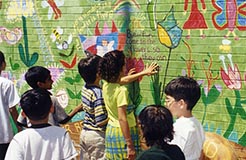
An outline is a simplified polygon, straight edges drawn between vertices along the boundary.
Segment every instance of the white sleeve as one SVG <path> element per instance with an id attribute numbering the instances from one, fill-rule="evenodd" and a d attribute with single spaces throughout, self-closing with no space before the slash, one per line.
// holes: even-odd
<path id="1" fill-rule="evenodd" d="M 68 132 L 65 132 L 64 139 L 63 152 L 64 160 L 69 160 L 76 157 L 78 154 L 69 135 Z"/>
<path id="2" fill-rule="evenodd" d="M 173 144 L 178 145 L 181 150 L 184 151 L 185 146 L 187 141 L 187 139 L 188 138 L 184 137 L 177 132 L 175 132 L 174 135 L 174 137 L 170 144 Z"/>
<path id="3" fill-rule="evenodd" d="M 51 95 L 51 99 L 54 106 L 54 113 L 52 114 L 54 119 L 56 123 L 62 121 L 68 117 L 68 115 L 65 111 L 63 107 L 61 106 L 56 97 L 52 96 Z"/>
<path id="4" fill-rule="evenodd" d="M 15 138 L 13 138 L 8 148 L 5 158 L 5 160 L 23 160 L 24 158 L 23 148 L 18 142 Z"/>
<path id="5" fill-rule="evenodd" d="M 9 108 L 11 108 L 18 104 L 20 100 L 20 98 L 18 94 L 17 90 L 14 85 L 13 83 L 10 83 L 6 93 L 7 100 Z"/>

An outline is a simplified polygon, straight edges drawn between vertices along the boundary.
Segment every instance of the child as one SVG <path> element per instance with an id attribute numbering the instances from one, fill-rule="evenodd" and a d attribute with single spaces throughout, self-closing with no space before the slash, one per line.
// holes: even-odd
<path id="1" fill-rule="evenodd" d="M 52 87 L 53 81 L 51 75 L 50 76 L 50 72 L 47 68 L 40 66 L 34 66 L 30 68 L 29 68 L 25 75 L 25 79 L 29 86 L 33 88 L 34 89 L 40 88 L 48 90 L 53 88 Z M 82 106 L 80 105 L 78 106 L 68 115 L 59 103 L 56 97 L 52 96 L 51 95 L 52 102 L 54 106 L 54 111 L 53 113 L 49 115 L 49 123 L 53 125 L 59 126 L 59 124 L 64 124 L 68 122 L 77 112 L 81 110 Z M 25 120 L 21 114 L 20 114 L 18 118 L 18 124 L 26 127 L 28 122 L 26 122 L 26 118 Z"/>
<path id="2" fill-rule="evenodd" d="M 115 50 L 109 52 L 105 54 L 100 64 L 99 68 L 102 79 L 104 79 L 103 87 L 103 96 L 109 119 L 108 124 L 106 130 L 106 134 L 105 138 L 106 146 L 106 159 L 125 159 L 132 160 L 136 158 L 136 156 L 140 149 L 138 131 L 135 117 L 133 108 L 131 110 L 127 107 L 131 104 L 128 97 L 128 92 L 125 86 L 120 85 L 120 84 L 136 80 L 139 76 L 150 75 L 156 73 L 156 68 L 159 66 L 155 63 L 152 63 L 148 68 L 139 73 L 124 77 L 125 67 L 125 54 L 121 51 Z"/>
<path id="3" fill-rule="evenodd" d="M 28 91 L 23 94 L 20 101 L 20 105 L 23 111 L 23 116 L 27 116 L 31 124 L 31 128 L 28 128 L 16 134 L 10 144 L 6 154 L 5 160 L 20 160 L 31 159 L 48 160 L 54 159 L 58 160 L 64 159 L 68 160 L 73 158 L 77 156 L 77 153 L 73 145 L 68 133 L 65 129 L 56 126 L 52 126 L 48 124 L 48 120 L 49 112 L 53 112 L 54 110 L 50 96 L 50 94 L 47 90 L 38 88 L 40 89 L 33 89 Z"/>
<path id="4" fill-rule="evenodd" d="M 80 158 L 84 160 L 90 160 L 94 159 L 96 160 L 100 160 L 104 159 L 105 143 L 105 132 L 108 119 L 107 113 L 102 95 L 102 91 L 100 87 L 100 77 L 98 73 L 98 67 L 101 57 L 94 55 L 80 60 L 78 64 L 78 70 L 81 76 L 85 82 L 85 84 L 82 89 L 82 101 L 83 109 L 85 112 L 85 117 L 83 123 L 83 128 L 81 132 L 80 138 L 81 152 Z"/>
<path id="5" fill-rule="evenodd" d="M 137 160 L 152 160 L 150 159 L 157 160 L 185 160 L 185 159 L 184 155 L 180 148 L 176 145 L 172 145 L 168 144 L 173 138 L 173 119 L 172 115 L 168 109 L 162 106 L 154 105 L 149 105 L 141 111 L 139 117 L 139 121 L 143 135 L 146 141 L 147 146 L 150 146 L 151 148 L 147 150 L 142 152 L 137 158 Z"/>
<path id="6" fill-rule="evenodd" d="M 15 123 L 17 123 L 17 121 L 18 113 L 16 109 L 16 105 L 18 104 L 20 99 L 17 91 L 12 81 L 2 77 L 0 77 L 0 160 L 4 159 L 8 146 L 10 142 L 13 137 L 13 132 L 10 121 L 10 113 Z M 0 75 L 3 70 L 5 70 L 6 66 L 5 58 L 3 52 L 0 51 Z M 22 130 L 18 126 L 18 131 Z"/>
<path id="7" fill-rule="evenodd" d="M 166 93 L 165 101 L 166 105 L 171 112 L 173 116 L 177 118 L 176 122 L 174 124 L 174 138 L 171 142 L 171 144 L 177 144 L 181 149 L 184 152 L 186 160 L 198 160 L 201 155 L 202 151 L 203 143 L 205 139 L 205 136 L 203 128 L 201 124 L 192 114 L 192 110 L 194 106 L 195 106 L 201 95 L 200 88 L 198 84 L 194 79 L 187 77 L 182 76 L 172 80 L 168 83 L 165 89 L 165 95 Z"/>

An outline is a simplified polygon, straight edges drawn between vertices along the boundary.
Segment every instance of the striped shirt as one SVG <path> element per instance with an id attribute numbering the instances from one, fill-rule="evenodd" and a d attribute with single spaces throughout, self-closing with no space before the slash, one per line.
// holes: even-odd
<path id="1" fill-rule="evenodd" d="M 106 128 L 108 117 L 104 102 L 102 94 L 102 90 L 100 87 L 93 85 L 88 85 L 86 84 L 82 89 L 82 102 L 83 108 L 85 112 L 85 117 L 83 123 L 83 128 L 87 130 L 105 131 L 107 129 Z"/>

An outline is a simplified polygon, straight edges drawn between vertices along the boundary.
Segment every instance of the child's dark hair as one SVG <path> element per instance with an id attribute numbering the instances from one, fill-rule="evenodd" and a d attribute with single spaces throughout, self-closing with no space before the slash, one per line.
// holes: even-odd
<path id="1" fill-rule="evenodd" d="M 91 84 L 94 83 L 97 77 L 97 75 L 99 68 L 99 63 L 101 59 L 101 57 L 96 55 L 92 55 L 86 58 L 81 59 L 79 63 L 78 64 L 78 70 L 80 75 L 84 80 L 87 84 Z"/>
<path id="2" fill-rule="evenodd" d="M 103 57 L 99 67 L 99 71 L 102 79 L 106 80 L 108 82 L 113 83 L 117 82 L 118 79 L 122 70 L 124 65 L 125 65 L 125 56 L 123 52 L 124 51 L 115 50 L 113 51 L 111 51 L 105 54 Z"/>
<path id="3" fill-rule="evenodd" d="M 5 64 L 5 57 L 2 51 L 0 51 L 0 65 L 1 67 L 4 62 Z"/>
<path id="4" fill-rule="evenodd" d="M 50 96 L 50 92 L 44 89 L 39 88 L 37 89 L 32 89 L 25 92 L 21 97 L 20 101 L 20 105 L 23 111 L 30 120 L 42 120 L 46 118 L 49 114 L 52 103 Z"/>
<path id="5" fill-rule="evenodd" d="M 165 90 L 165 94 L 170 96 L 174 98 L 176 102 L 182 99 L 187 103 L 187 109 L 191 111 L 198 101 L 201 95 L 201 92 L 199 84 L 192 78 L 184 76 L 181 76 L 177 78 L 172 80 L 166 85 Z"/>
<path id="6" fill-rule="evenodd" d="M 174 134 L 173 127 L 173 118 L 171 113 L 168 109 L 163 106 L 159 105 L 149 105 L 140 112 L 139 116 L 139 120 L 143 135 L 146 141 L 146 144 L 149 146 L 157 145 L 162 147 L 173 139 L 173 132 Z"/>
<path id="7" fill-rule="evenodd" d="M 39 88 L 38 84 L 36 83 L 40 82 L 44 82 L 43 83 L 48 79 L 50 75 L 50 71 L 46 68 L 41 66 L 34 66 L 30 68 L 29 68 L 27 72 L 25 74 L 25 79 L 29 86 L 33 88 L 34 89 Z"/>

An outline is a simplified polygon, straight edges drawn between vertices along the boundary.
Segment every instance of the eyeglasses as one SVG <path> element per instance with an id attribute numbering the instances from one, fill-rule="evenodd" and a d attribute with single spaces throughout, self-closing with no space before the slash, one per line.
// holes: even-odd
<path id="1" fill-rule="evenodd" d="M 176 103 L 175 99 L 169 96 L 166 96 L 165 99 L 165 106 L 167 107 L 171 106 L 175 101 Z"/>

